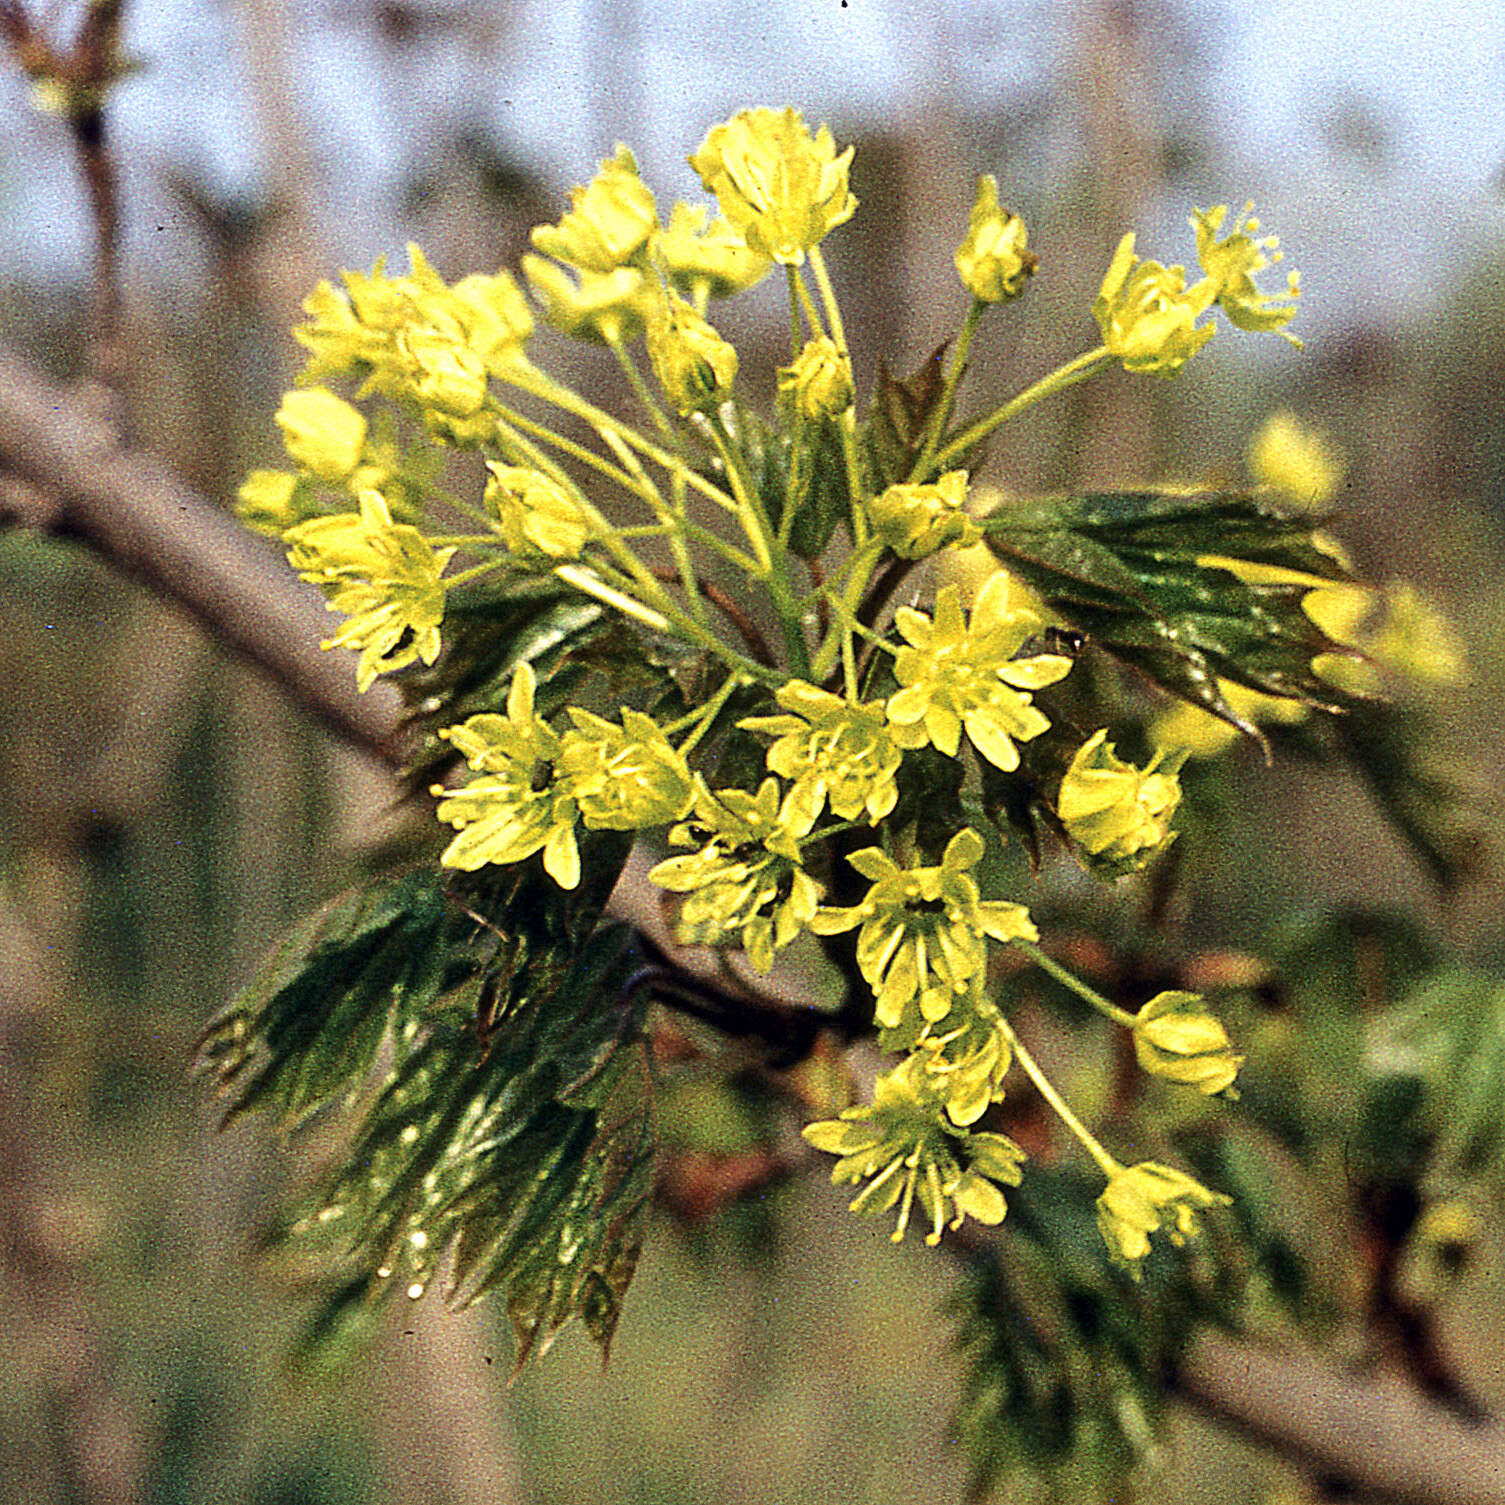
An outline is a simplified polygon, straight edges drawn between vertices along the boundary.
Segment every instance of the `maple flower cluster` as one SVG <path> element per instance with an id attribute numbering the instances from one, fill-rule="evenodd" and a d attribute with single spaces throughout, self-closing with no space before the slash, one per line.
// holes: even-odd
<path id="1" fill-rule="evenodd" d="M 973 793 L 984 779 L 1026 778 L 1083 866 L 1112 878 L 1142 869 L 1172 841 L 1185 749 L 1168 743 L 1142 766 L 1120 757 L 1106 727 L 1070 738 L 1048 703 L 1074 659 L 1050 646 L 1048 610 L 1001 567 L 974 592 L 946 583 L 926 605 L 889 599 L 911 565 L 973 547 L 984 537 L 967 463 L 992 427 L 1101 365 L 1171 376 L 1213 337 L 1215 309 L 1239 329 L 1287 332 L 1299 286 L 1267 296 L 1253 279 L 1280 255 L 1246 210 L 1225 234 L 1226 208 L 1194 215 L 1199 277 L 1137 257 L 1132 234 L 1118 246 L 1093 308 L 1102 344 L 970 424 L 952 424 L 969 342 L 985 314 L 1022 296 L 1038 268 L 1024 224 L 983 177 L 954 264 L 970 305 L 939 396 L 898 461 L 883 457 L 858 426 L 857 381 L 821 243 L 856 212 L 846 150 L 791 111 L 758 108 L 714 126 L 689 160 L 714 204 L 674 204 L 666 220 L 626 146 L 571 196 L 560 221 L 534 229 L 521 284 L 506 270 L 448 282 L 412 247 L 406 275 L 375 268 L 314 289 L 297 335 L 310 360 L 277 414 L 292 469 L 254 471 L 241 490 L 241 517 L 282 542 L 292 565 L 345 620 L 325 645 L 358 651 L 357 684 L 440 660 L 450 613 L 521 588 L 556 591 L 632 634 L 656 687 L 632 703 L 572 703 L 547 640 L 519 652 L 500 703 L 440 729 L 457 774 L 432 792 L 451 835 L 440 861 L 459 870 L 537 861 L 562 891 L 579 886 L 592 831 L 629 832 L 663 845 L 650 880 L 674 898 L 683 941 L 737 950 L 760 972 L 802 935 L 827 945 L 869 992 L 879 1045 L 899 1057 L 868 1102 L 807 1127 L 809 1142 L 838 1156 L 834 1179 L 861 1184 L 853 1209 L 897 1212 L 897 1239 L 917 1209 L 931 1242 L 964 1218 L 999 1223 L 1026 1156 L 1006 1135 L 980 1127 L 1017 1065 L 1105 1173 L 1098 1214 L 1109 1250 L 1134 1265 L 1158 1229 L 1179 1242 L 1221 1197 L 1160 1163 L 1119 1164 L 1065 1105 L 1016 1033 L 993 980 L 997 948 L 1017 948 L 1055 971 L 1024 902 L 988 891 L 1000 836 Z M 1163 993 L 1132 1014 L 1100 999 L 1149 1074 L 1204 1094 L 1231 1093 L 1239 1062 L 1223 1027 L 1195 994 Z M 792 341 L 765 420 L 745 402 L 737 353 L 706 311 L 779 269 L 788 283 Z M 644 417 L 632 423 L 552 375 L 531 353 L 539 324 L 610 350 Z M 937 833 L 916 817 L 934 759 L 958 765 L 964 815 Z M 453 490 L 453 450 L 475 452 L 476 494 Z M 709 690 L 688 698 L 667 666 L 694 659 Z M 1024 768 L 1034 743 L 1055 751 Z"/>

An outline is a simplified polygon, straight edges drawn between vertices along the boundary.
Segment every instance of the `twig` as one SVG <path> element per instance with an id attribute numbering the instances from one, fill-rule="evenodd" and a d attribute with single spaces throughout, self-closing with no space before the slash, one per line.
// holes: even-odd
<path id="1" fill-rule="evenodd" d="M 265 670 L 293 700 L 341 736 L 395 766 L 393 742 L 400 721 L 400 696 L 381 684 L 363 696 L 356 692 L 347 655 L 319 650 L 331 624 L 315 592 L 299 583 L 279 558 L 147 454 L 121 447 L 111 427 L 89 416 L 73 398 L 13 357 L 0 351 L 0 472 L 7 471 L 24 486 L 9 488 L 10 506 L 34 509 L 26 521 L 56 536 L 76 539 L 197 618 L 219 641 Z"/>
<path id="2" fill-rule="evenodd" d="M 695 585 L 701 594 L 721 611 L 734 626 L 756 660 L 772 667 L 776 662 L 765 636 L 757 625 L 721 587 L 696 575 Z M 657 579 L 673 584 L 680 580 L 678 571 L 670 567 L 652 567 L 651 572 Z"/>

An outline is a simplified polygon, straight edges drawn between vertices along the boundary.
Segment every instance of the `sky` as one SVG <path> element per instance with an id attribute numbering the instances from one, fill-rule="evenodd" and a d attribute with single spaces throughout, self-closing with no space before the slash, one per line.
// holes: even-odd
<path id="1" fill-rule="evenodd" d="M 925 5 L 893 0 L 647 0 L 603 6 L 593 0 L 523 0 L 513 35 L 488 54 L 458 40 L 423 49 L 423 65 L 394 74 L 353 17 L 361 7 L 338 0 L 288 0 L 300 39 L 295 75 L 316 148 L 341 198 L 335 217 L 352 241 L 339 250 L 367 262 L 393 227 L 387 196 L 434 144 L 429 124 L 461 115 L 565 186 L 586 176 L 618 134 L 630 134 L 649 178 L 666 196 L 694 188 L 684 158 L 709 122 L 747 103 L 797 103 L 808 115 L 853 125 L 891 120 L 936 87 L 951 89 L 962 108 L 1007 110 L 1010 101 L 1064 62 L 1073 0 L 937 0 Z M 1262 212 L 1303 255 L 1303 277 L 1342 283 L 1344 318 L 1386 317 L 1424 307 L 1448 276 L 1505 238 L 1505 9 L 1467 0 L 1260 0 L 1178 0 L 1211 50 L 1191 107 L 1245 162 L 1257 163 Z M 211 181 L 227 196 L 254 199 L 264 178 L 233 5 L 214 0 L 160 0 L 130 7 L 129 47 L 150 66 L 118 91 L 112 124 L 131 173 L 132 239 L 126 261 L 157 280 L 193 263 L 187 249 L 146 231 L 160 209 L 159 181 L 168 170 Z M 0 275 L 77 280 L 85 264 L 89 239 L 57 123 L 31 108 L 23 82 L 0 79 Z M 1342 116 L 1389 146 L 1383 162 L 1335 152 L 1319 123 Z M 485 12 L 485 5 L 427 0 L 429 10 Z"/>

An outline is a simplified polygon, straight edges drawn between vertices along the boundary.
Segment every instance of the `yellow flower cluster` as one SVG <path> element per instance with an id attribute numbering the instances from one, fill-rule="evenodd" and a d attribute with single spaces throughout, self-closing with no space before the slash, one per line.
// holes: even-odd
<path id="1" fill-rule="evenodd" d="M 452 654 L 413 696 L 430 711 L 433 684 L 466 683 L 469 698 L 512 669 L 504 706 L 465 699 L 439 735 L 454 750 L 452 777 L 432 789 L 447 837 L 440 862 L 461 871 L 536 861 L 560 889 L 580 887 L 589 831 L 629 832 L 669 847 L 651 869 L 683 942 L 738 949 L 762 972 L 800 936 L 816 937 L 870 996 L 879 1046 L 897 1057 L 868 1103 L 807 1128 L 806 1139 L 839 1157 L 833 1179 L 859 1184 L 854 1209 L 896 1212 L 899 1238 L 917 1209 L 931 1243 L 966 1218 L 999 1223 L 1025 1155 L 1008 1137 L 978 1127 L 1021 1069 L 1105 1173 L 1098 1223 L 1114 1256 L 1139 1262 L 1157 1230 L 1179 1242 L 1221 1198 L 1170 1166 L 1117 1164 L 1049 1084 L 989 986 L 997 945 L 1062 978 L 1025 905 L 996 894 L 994 797 L 1049 808 L 1086 864 L 1107 875 L 1139 870 L 1172 841 L 1182 762 L 1207 728 L 1159 726 L 1161 752 L 1142 767 L 1120 758 L 1103 727 L 1078 747 L 1070 727 L 1094 688 L 1084 684 L 1065 722 L 1048 692 L 1074 664 L 1052 647 L 1046 603 L 987 556 L 987 579 L 961 581 L 984 533 L 966 467 L 997 424 L 1113 360 L 1132 371 L 1172 375 L 1212 338 L 1218 308 L 1238 328 L 1285 333 L 1298 293 L 1262 294 L 1255 280 L 1280 254 L 1245 211 L 1228 229 L 1225 206 L 1195 213 L 1199 276 L 1137 257 L 1132 233 L 1120 242 L 1092 307 L 1103 342 L 974 422 L 952 421 L 973 335 L 991 308 L 1022 296 L 1037 271 L 1025 224 L 982 176 L 953 263 L 968 300 L 959 334 L 933 365 L 933 384 L 883 381 L 866 419 L 839 304 L 820 246 L 858 207 L 849 182 L 853 151 L 791 109 L 752 108 L 712 127 L 689 161 L 717 206 L 673 204 L 666 223 L 630 149 L 620 146 L 531 239 L 522 288 L 507 271 L 446 282 L 413 247 L 406 275 L 348 273 L 313 290 L 298 335 L 310 359 L 277 413 L 289 467 L 252 472 L 238 503 L 248 524 L 281 537 L 291 563 L 346 619 L 327 644 L 357 651 L 357 683 Z M 1242 1057 L 1199 995 L 1163 991 L 1132 1015 L 1070 979 L 1065 983 L 1131 1035 L 1145 1073 L 1206 1095 L 1231 1094 Z M 1452 661 L 1420 600 L 1394 592 L 1378 625 L 1373 595 L 1288 571 L 1331 640 L 1408 673 L 1442 675 Z M 736 347 L 707 319 L 708 302 L 750 288 L 778 265 L 789 287 L 790 338 L 770 414 L 748 402 Z M 536 314 L 556 331 L 607 346 L 646 422 L 589 398 L 530 358 Z M 1263 484 L 1318 506 L 1337 484 L 1333 459 L 1293 428 L 1266 433 L 1249 462 Z M 531 625 L 470 679 L 472 646 L 517 609 Z M 1226 689 L 1249 716 L 1285 716 L 1294 704 Z M 597 500 L 602 489 L 633 511 L 621 520 Z M 1204 568 L 1262 569 L 1206 555 Z M 896 586 L 921 560 L 910 598 Z M 945 758 L 967 765 L 932 781 Z"/>

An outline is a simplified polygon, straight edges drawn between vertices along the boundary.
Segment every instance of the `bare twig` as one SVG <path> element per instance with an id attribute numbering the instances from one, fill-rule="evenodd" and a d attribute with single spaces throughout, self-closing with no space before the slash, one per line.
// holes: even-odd
<path id="1" fill-rule="evenodd" d="M 280 559 L 149 455 L 121 448 L 111 428 L 86 414 L 63 390 L 0 351 L 0 467 L 24 485 L 10 488 L 10 505 L 31 510 L 27 521 L 58 536 L 76 539 L 200 620 L 220 642 L 264 669 L 300 705 L 347 740 L 390 762 L 400 711 L 398 693 L 383 685 L 357 695 L 345 656 L 321 652 L 318 645 L 329 624 L 315 593 L 297 582 Z"/>
<path id="2" fill-rule="evenodd" d="M 107 389 L 116 388 L 123 370 L 122 307 L 118 263 L 119 241 L 118 170 L 108 141 L 105 105 L 110 87 L 129 69 L 119 49 L 125 0 L 90 0 L 72 44 L 65 49 L 52 42 L 19 0 L 5 0 L 0 6 L 0 37 L 18 64 L 37 84 L 68 127 L 88 196 L 96 246 L 87 352 L 90 373 Z"/>
<path id="3" fill-rule="evenodd" d="M 1467 1424 L 1392 1374 L 1364 1381 L 1313 1358 L 1204 1332 L 1192 1343 L 1176 1380 L 1183 1394 L 1205 1412 L 1351 1486 L 1406 1505 L 1505 1505 L 1505 1426 Z"/>

